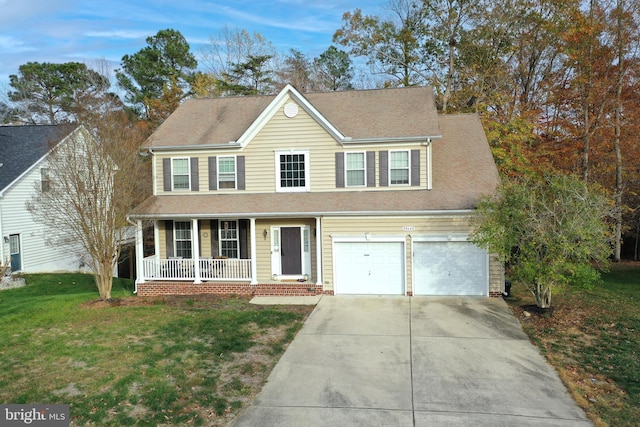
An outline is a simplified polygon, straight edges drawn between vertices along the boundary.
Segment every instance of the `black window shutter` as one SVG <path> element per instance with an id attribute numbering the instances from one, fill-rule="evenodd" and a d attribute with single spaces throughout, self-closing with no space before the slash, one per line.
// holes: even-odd
<path id="1" fill-rule="evenodd" d="M 190 170 L 191 176 L 191 191 L 199 191 L 199 177 L 198 158 L 194 157 L 193 156 L 190 160 L 191 172 Z"/>
<path id="2" fill-rule="evenodd" d="M 166 244 L 166 248 L 167 258 L 175 257 L 174 253 L 173 230 L 173 221 L 167 220 L 165 222 Z"/>
<path id="3" fill-rule="evenodd" d="M 236 163 L 237 181 L 237 189 L 240 190 L 245 190 L 245 156 L 237 156 L 236 160 L 237 164 Z"/>
<path id="4" fill-rule="evenodd" d="M 163 161 L 163 190 L 166 191 L 170 191 L 172 190 L 171 185 L 171 159 L 167 158 L 164 158 Z"/>
<path id="5" fill-rule="evenodd" d="M 339 152 L 335 154 L 335 161 L 336 165 L 335 169 L 336 175 L 336 188 L 344 188 L 345 186 L 344 175 L 345 177 L 344 166 L 344 153 Z"/>
<path id="6" fill-rule="evenodd" d="M 380 186 L 388 186 L 388 151 L 382 151 L 378 154 L 380 154 L 380 173 L 379 171 L 380 179 Z"/>
<path id="7" fill-rule="evenodd" d="M 209 190 L 217 190 L 217 158 L 214 156 L 210 156 L 212 157 L 208 157 L 208 168 Z"/>
<path id="8" fill-rule="evenodd" d="M 242 259 L 249 259 L 248 251 L 249 243 L 248 245 L 249 222 L 248 220 L 239 220 L 239 237 L 240 243 L 239 257 Z"/>
<path id="9" fill-rule="evenodd" d="M 219 227 L 218 222 L 218 220 L 211 220 L 211 240 L 212 256 L 215 256 L 214 257 L 219 255 L 219 241 L 218 236 L 219 232 L 218 227 Z"/>
<path id="10" fill-rule="evenodd" d="M 421 154 L 420 150 L 411 150 L 411 186 L 420 186 L 420 154 Z"/>
<path id="11" fill-rule="evenodd" d="M 366 153 L 367 175 L 367 187 L 376 187 L 375 176 L 375 151 L 369 151 Z"/>

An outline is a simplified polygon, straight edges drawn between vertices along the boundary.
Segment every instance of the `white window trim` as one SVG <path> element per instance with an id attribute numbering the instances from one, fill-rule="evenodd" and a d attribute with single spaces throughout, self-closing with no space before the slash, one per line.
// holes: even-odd
<path id="1" fill-rule="evenodd" d="M 367 187 L 367 155 L 366 151 L 355 151 L 353 152 L 344 152 L 344 181 L 345 187 Z M 364 165 L 362 170 L 363 172 L 364 180 L 363 184 L 349 185 L 348 178 L 348 174 L 349 170 L 348 165 L 348 160 L 347 158 L 349 154 L 363 154 Z"/>
<path id="2" fill-rule="evenodd" d="M 174 221 L 173 226 L 173 232 L 174 254 L 177 257 L 183 257 L 182 255 L 178 255 L 178 244 L 177 246 L 178 241 L 189 241 L 191 245 L 191 258 L 195 257 L 194 256 L 194 232 L 192 224 L 190 221 Z M 177 231 L 176 223 L 185 223 L 189 225 L 190 237 L 189 239 L 177 239 Z"/>
<path id="3" fill-rule="evenodd" d="M 191 191 L 191 162 L 189 157 L 171 157 L 171 185 L 172 191 Z M 187 160 L 187 178 L 188 188 L 178 188 L 180 189 L 175 188 L 174 177 L 175 176 L 174 171 L 174 160 Z"/>
<path id="4" fill-rule="evenodd" d="M 237 160 L 237 156 L 233 155 L 227 156 L 219 156 L 216 158 L 217 166 L 216 164 L 217 175 L 216 180 L 217 178 L 217 186 L 218 190 L 236 190 L 238 183 L 238 173 Z M 221 188 L 220 183 L 221 183 L 220 178 L 221 173 L 220 170 L 220 163 L 221 159 L 226 159 L 229 158 L 234 158 L 234 184 L 233 188 Z"/>
<path id="5" fill-rule="evenodd" d="M 222 244 L 223 240 L 226 241 L 235 241 L 237 249 L 236 248 L 238 257 L 233 259 L 240 259 L 240 235 L 239 220 L 228 220 L 220 219 L 218 225 L 218 253 L 222 256 Z M 235 239 L 226 239 L 228 238 L 222 239 L 222 232 L 224 229 L 223 224 L 224 222 L 235 223 L 236 236 Z"/>
<path id="6" fill-rule="evenodd" d="M 48 167 L 42 167 L 41 169 L 40 167 L 41 181 L 41 192 L 49 192 L 50 190 L 51 179 L 50 176 L 50 168 Z"/>
<path id="7" fill-rule="evenodd" d="M 388 161 L 388 182 L 389 186 L 411 186 L 411 150 L 389 150 Z M 408 171 L 408 183 L 396 184 L 392 183 L 392 176 L 391 172 L 393 168 L 392 167 L 392 153 L 396 153 L 399 152 L 407 152 L 408 165 L 406 170 Z"/>
<path id="8" fill-rule="evenodd" d="M 288 151 L 275 151 L 275 165 L 276 191 L 279 192 L 310 192 L 310 158 L 309 151 L 299 150 L 290 150 Z M 281 187 L 280 174 L 280 155 L 304 155 L 305 187 Z"/>

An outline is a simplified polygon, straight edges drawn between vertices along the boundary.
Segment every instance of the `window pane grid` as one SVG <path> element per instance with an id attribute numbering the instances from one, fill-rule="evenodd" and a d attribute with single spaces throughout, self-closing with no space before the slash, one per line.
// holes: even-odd
<path id="1" fill-rule="evenodd" d="M 390 184 L 409 184 L 409 153 L 406 151 L 396 151 L 390 153 Z"/>
<path id="2" fill-rule="evenodd" d="M 189 163 L 188 159 L 173 159 L 172 162 L 173 188 L 176 189 L 189 189 Z"/>
<path id="3" fill-rule="evenodd" d="M 239 254 L 238 225 L 237 221 L 221 221 L 219 231 L 220 239 L 220 254 L 228 258 L 239 258 Z"/>
<path id="4" fill-rule="evenodd" d="M 304 154 L 287 154 L 285 155 L 280 155 L 280 187 L 305 187 L 305 159 Z"/>
<path id="5" fill-rule="evenodd" d="M 365 158 L 364 153 L 346 153 L 346 170 L 347 186 L 365 186 Z"/>
<path id="6" fill-rule="evenodd" d="M 176 256 L 188 259 L 192 257 L 191 224 L 191 223 L 183 221 L 181 222 L 174 222 L 175 244 L 175 254 Z"/>

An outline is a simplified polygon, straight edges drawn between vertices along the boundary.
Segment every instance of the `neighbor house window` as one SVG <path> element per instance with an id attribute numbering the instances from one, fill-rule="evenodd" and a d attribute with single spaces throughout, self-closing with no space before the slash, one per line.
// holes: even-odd
<path id="1" fill-rule="evenodd" d="M 309 191 L 310 187 L 309 180 L 309 155 L 305 152 L 289 152 L 283 153 L 276 153 L 277 173 L 277 190 L 293 192 L 298 191 Z"/>
<path id="2" fill-rule="evenodd" d="M 220 250 L 220 254 L 228 258 L 239 258 L 239 243 L 238 222 L 234 220 L 223 220 L 219 222 Z"/>
<path id="3" fill-rule="evenodd" d="M 46 192 L 50 191 L 50 184 L 49 169 L 47 168 L 42 168 L 40 169 L 41 175 L 41 190 L 42 192 Z"/>
<path id="4" fill-rule="evenodd" d="M 357 153 L 346 153 L 346 186 L 365 186 L 366 169 L 365 156 L 365 152 L 359 152 Z"/>
<path id="5" fill-rule="evenodd" d="M 173 190 L 190 190 L 190 165 L 189 158 L 173 158 L 172 161 L 172 186 Z"/>
<path id="6" fill-rule="evenodd" d="M 175 221 L 174 224 L 174 231 L 175 253 L 177 257 L 185 258 L 189 259 L 192 258 L 192 242 L 191 223 L 187 221 Z"/>
<path id="7" fill-rule="evenodd" d="M 218 189 L 236 189 L 236 158 L 233 156 L 218 157 Z"/>
<path id="8" fill-rule="evenodd" d="M 390 185 L 405 185 L 409 184 L 410 168 L 410 157 L 408 149 L 407 151 L 390 151 L 389 168 Z"/>

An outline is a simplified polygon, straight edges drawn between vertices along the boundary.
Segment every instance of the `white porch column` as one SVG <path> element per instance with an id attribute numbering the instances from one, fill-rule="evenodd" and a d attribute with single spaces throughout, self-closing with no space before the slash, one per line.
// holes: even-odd
<path id="1" fill-rule="evenodd" d="M 257 276 L 256 253 L 257 255 L 256 246 L 256 223 L 255 218 L 250 218 L 250 240 L 251 240 L 250 244 L 251 252 L 250 256 L 251 260 L 251 284 L 258 284 Z"/>
<path id="2" fill-rule="evenodd" d="M 316 285 L 322 286 L 323 282 L 322 273 L 322 241 L 321 218 L 316 216 L 315 238 L 316 242 L 316 264 L 317 268 L 316 275 Z"/>
<path id="3" fill-rule="evenodd" d="M 159 229 L 160 225 L 160 221 L 156 220 L 154 220 L 154 251 L 155 257 L 158 263 L 160 262 L 160 234 Z"/>
<path id="4" fill-rule="evenodd" d="M 137 220 L 136 223 L 135 239 L 136 257 L 136 284 L 144 282 L 143 260 L 144 256 L 143 241 L 143 229 L 141 220 Z M 136 291 L 137 293 L 137 286 Z"/>
<path id="5" fill-rule="evenodd" d="M 200 258 L 199 249 L 199 234 L 198 219 L 192 219 L 192 255 L 194 262 L 194 283 L 197 284 L 202 283 L 200 273 L 200 267 L 199 262 Z"/>

